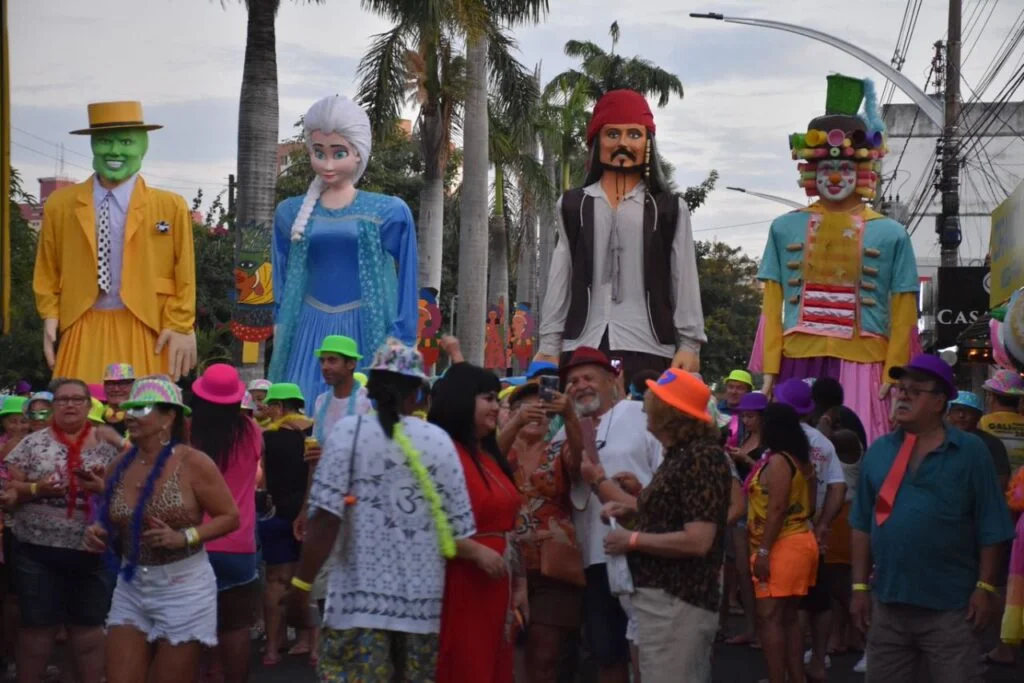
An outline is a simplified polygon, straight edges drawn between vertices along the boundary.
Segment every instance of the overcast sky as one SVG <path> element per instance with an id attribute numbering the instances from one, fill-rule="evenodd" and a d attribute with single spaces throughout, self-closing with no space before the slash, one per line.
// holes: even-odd
<path id="1" fill-rule="evenodd" d="M 813 4 L 800 0 L 636 0 L 550 0 L 551 11 L 543 25 L 517 29 L 521 60 L 531 67 L 541 61 L 544 79 L 574 64 L 561 52 L 566 38 L 590 40 L 609 48 L 608 25 L 617 19 L 621 28 L 620 53 L 638 54 L 679 75 L 687 95 L 655 112 L 661 153 L 676 166 L 679 185 L 696 184 L 714 167 L 720 174 L 719 188 L 693 218 L 697 239 L 718 238 L 760 257 L 771 218 L 787 210 L 781 205 L 727 191 L 727 184 L 802 200 L 786 139 L 823 110 L 827 73 L 877 77 L 879 92 L 884 81 L 861 63 L 830 47 L 790 33 L 689 18 L 688 12 L 707 11 L 809 25 L 837 34 L 888 61 L 895 47 L 905 0 L 818 0 Z M 34 178 L 54 174 L 58 145 L 64 143 L 65 173 L 82 180 L 91 172 L 88 139 L 66 134 L 86 124 L 86 103 L 99 100 L 138 99 L 144 103 L 146 120 L 167 126 L 153 133 L 144 171 L 151 184 L 177 191 L 190 200 L 201 185 L 208 199 L 224 187 L 235 168 L 237 113 L 247 19 L 241 1 L 191 0 L 9 0 L 14 162 L 35 192 Z M 356 66 L 372 35 L 389 28 L 384 21 L 361 10 L 356 0 L 329 0 L 320 7 L 283 0 L 277 23 L 281 136 L 292 135 L 292 125 L 316 98 L 336 92 L 354 95 Z M 962 71 L 969 83 L 977 83 L 1022 6 L 1017 2 L 964 1 L 965 51 L 980 37 Z M 947 0 L 925 0 L 903 72 L 922 86 L 932 57 L 932 43 L 945 37 Z M 964 241 L 978 257 L 988 246 L 983 222 Z M 1015 65 L 1017 53 L 989 93 L 994 94 Z M 922 234 L 914 238 L 917 251 L 930 248 L 931 238 Z M 894 101 L 909 101 L 898 92 Z"/>

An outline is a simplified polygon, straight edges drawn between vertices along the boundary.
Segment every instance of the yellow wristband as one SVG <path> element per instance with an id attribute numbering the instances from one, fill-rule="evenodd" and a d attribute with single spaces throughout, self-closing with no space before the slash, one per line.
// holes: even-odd
<path id="1" fill-rule="evenodd" d="M 201 539 L 196 528 L 191 526 L 190 528 L 186 529 L 184 533 L 186 538 L 187 544 L 190 548 L 199 545 L 201 541 Z"/>
<path id="2" fill-rule="evenodd" d="M 986 582 L 980 580 L 976 583 L 976 587 L 984 591 L 997 595 L 999 594 L 998 590 L 992 585 Z"/>
<path id="3" fill-rule="evenodd" d="M 854 592 L 870 592 L 871 588 L 868 584 L 864 583 L 855 583 L 851 585 Z"/>
<path id="4" fill-rule="evenodd" d="M 37 495 L 38 488 L 38 484 L 36 482 L 32 482 L 29 489 L 30 495 L 35 496 Z"/>
<path id="5" fill-rule="evenodd" d="M 312 588 L 312 584 L 301 580 L 294 576 L 291 580 L 291 585 L 297 589 L 303 592 L 310 592 Z"/>

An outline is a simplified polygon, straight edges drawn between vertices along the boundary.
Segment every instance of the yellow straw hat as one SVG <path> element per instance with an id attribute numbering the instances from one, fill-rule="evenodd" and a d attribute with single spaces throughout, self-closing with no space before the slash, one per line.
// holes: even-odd
<path id="1" fill-rule="evenodd" d="M 128 129 L 154 130 L 162 128 L 162 125 L 144 123 L 143 111 L 141 102 L 135 101 L 119 101 L 117 102 L 106 102 L 92 103 L 88 105 L 88 114 L 89 124 L 88 128 L 71 131 L 70 134 L 77 135 L 89 135 L 109 130 Z"/>

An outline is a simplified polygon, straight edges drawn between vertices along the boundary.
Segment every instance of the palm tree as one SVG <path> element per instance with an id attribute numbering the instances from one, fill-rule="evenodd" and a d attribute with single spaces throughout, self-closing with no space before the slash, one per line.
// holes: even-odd
<path id="1" fill-rule="evenodd" d="M 275 198 L 277 147 L 279 130 L 275 19 L 281 0 L 244 0 L 247 11 L 247 33 L 239 107 L 237 177 L 235 253 L 237 262 L 245 233 L 264 230 L 273 223 Z M 262 376 L 265 346 L 261 341 L 255 363 L 246 363 L 241 366 L 241 373 L 246 380 Z M 234 316 L 239 322 L 250 314 L 244 307 L 236 306 Z M 266 246 L 268 261 L 270 243 Z M 303 0 L 318 3 L 323 0 Z"/>
<path id="2" fill-rule="evenodd" d="M 565 45 L 564 51 L 567 56 L 582 59 L 581 70 L 570 69 L 556 76 L 554 80 L 562 83 L 569 89 L 581 83 L 594 102 L 608 91 L 623 88 L 635 90 L 646 96 L 658 95 L 657 107 L 665 107 L 673 94 L 681 98 L 684 94 L 682 83 L 677 76 L 638 56 L 626 58 L 615 52 L 620 34 L 618 22 L 611 23 L 609 32 L 612 39 L 611 51 L 606 52 L 593 42 L 570 40 Z"/>
<path id="3" fill-rule="evenodd" d="M 472 30 L 467 33 L 467 92 L 463 129 L 464 158 L 460 234 L 457 331 L 466 360 L 479 364 L 483 361 L 486 314 L 486 296 L 487 278 L 480 278 L 481 270 L 487 267 L 488 191 L 488 80 L 497 80 L 496 89 L 501 95 L 508 114 L 515 120 L 526 120 L 535 99 L 530 87 L 523 85 L 523 81 L 532 84 L 532 76 L 511 56 L 512 40 L 501 30 L 506 26 L 529 21 L 536 23 L 548 9 L 547 0 L 476 0 L 462 4 L 477 4 L 484 9 L 487 19 L 487 30 Z M 510 87 L 506 78 L 521 81 Z"/>

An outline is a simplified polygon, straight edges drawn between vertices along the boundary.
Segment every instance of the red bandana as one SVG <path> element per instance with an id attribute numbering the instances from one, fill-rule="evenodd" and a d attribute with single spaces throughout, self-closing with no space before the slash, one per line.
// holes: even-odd
<path id="1" fill-rule="evenodd" d="M 633 123 L 643 125 L 651 135 L 656 129 L 653 115 L 647 102 L 641 94 L 635 91 L 626 89 L 611 90 L 600 98 L 596 104 L 590 121 L 587 128 L 587 143 L 591 145 L 603 127 L 608 124 L 620 124 Z"/>
<path id="2" fill-rule="evenodd" d="M 71 442 L 65 433 L 55 425 L 51 425 L 51 430 L 56 440 L 67 448 L 68 493 L 66 514 L 68 519 L 72 518 L 77 503 L 78 493 L 78 482 L 74 472 L 82 468 L 81 451 L 92 430 L 92 424 L 87 422 L 75 441 Z"/>

